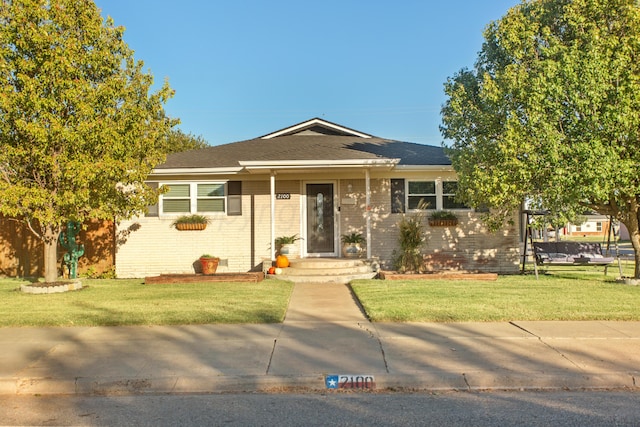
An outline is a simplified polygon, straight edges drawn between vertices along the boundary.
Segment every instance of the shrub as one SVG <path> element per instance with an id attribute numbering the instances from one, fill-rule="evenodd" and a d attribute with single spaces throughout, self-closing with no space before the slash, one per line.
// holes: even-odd
<path id="1" fill-rule="evenodd" d="M 362 243 L 366 242 L 364 236 L 360 233 L 354 233 L 356 232 L 348 234 L 343 234 L 341 237 L 341 241 L 346 244 L 351 243 Z"/>
<path id="2" fill-rule="evenodd" d="M 421 250 L 426 243 L 426 239 L 424 234 L 423 217 L 422 212 L 408 217 L 404 216 L 398 224 L 400 251 L 394 250 L 393 256 L 394 264 L 394 269 L 400 272 L 421 272 L 423 269 L 423 260 Z"/>
<path id="3" fill-rule="evenodd" d="M 172 225 L 174 226 L 178 224 L 209 224 L 209 218 L 205 216 L 197 214 L 193 214 L 191 215 L 184 215 L 177 218 L 173 221 Z"/>
<path id="4" fill-rule="evenodd" d="M 445 210 L 436 210 L 438 211 L 434 211 L 430 214 L 429 218 L 433 220 L 455 220 L 458 218 L 457 217 L 453 212 Z"/>
<path id="5" fill-rule="evenodd" d="M 299 240 L 303 239 L 296 234 L 295 234 L 291 236 L 281 236 L 275 239 L 275 244 L 277 245 L 292 244 Z"/>

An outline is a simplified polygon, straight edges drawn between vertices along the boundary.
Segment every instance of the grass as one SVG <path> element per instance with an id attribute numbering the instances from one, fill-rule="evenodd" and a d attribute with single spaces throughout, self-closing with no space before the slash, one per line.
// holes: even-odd
<path id="1" fill-rule="evenodd" d="M 381 322 L 448 322 L 534 320 L 640 320 L 640 287 L 614 283 L 617 267 L 604 276 L 601 269 L 582 271 L 548 270 L 536 280 L 534 275 L 500 276 L 497 281 L 409 280 L 405 281 L 361 280 L 352 282 L 353 289 L 371 320 Z M 19 285 L 26 282 L 14 279 L 0 280 L 0 327 L 17 326 L 78 326 L 165 325 L 232 323 L 275 323 L 283 321 L 293 286 L 289 281 L 267 280 L 257 283 L 217 283 L 144 285 L 142 280 L 126 279 L 101 280 L 83 279 L 84 288 L 79 291 L 45 295 L 26 294 L 19 291 Z M 625 274 L 632 270 L 630 262 L 625 268 Z"/>
<path id="2" fill-rule="evenodd" d="M 607 277 L 600 273 L 574 273 L 556 272 L 540 276 L 538 281 L 533 275 L 501 276 L 496 282 L 439 280 L 429 281 L 399 281 L 359 280 L 352 283 L 352 288 L 372 321 L 383 322 L 443 322 L 537 320 L 640 320 L 640 287 L 617 284 L 611 275 Z"/>
<path id="3" fill-rule="evenodd" d="M 27 294 L 19 290 L 20 285 L 27 282 L 15 279 L 2 279 L 0 283 L 0 327 L 17 326 L 72 326 L 165 325 L 226 323 L 275 323 L 283 321 L 292 289 L 292 283 L 275 280 L 267 280 L 257 283 L 223 283 L 165 284 L 144 285 L 142 279 L 115 279 L 111 280 L 83 279 L 83 290 L 54 294 Z"/>

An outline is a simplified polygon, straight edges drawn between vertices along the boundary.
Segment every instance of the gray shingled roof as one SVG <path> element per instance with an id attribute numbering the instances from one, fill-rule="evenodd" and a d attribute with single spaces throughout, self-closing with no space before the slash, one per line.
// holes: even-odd
<path id="1" fill-rule="evenodd" d="M 384 139 L 375 137 L 365 138 L 356 136 L 334 135 L 329 132 L 325 133 L 315 132 L 319 126 L 314 126 L 314 132 L 302 132 L 293 135 L 279 136 L 268 139 L 259 138 L 184 152 L 170 154 L 165 162 L 156 169 L 238 167 L 240 161 L 303 161 L 307 160 L 326 161 L 329 165 L 333 161 L 379 159 L 400 159 L 399 165 L 452 165 L 441 147 Z"/>

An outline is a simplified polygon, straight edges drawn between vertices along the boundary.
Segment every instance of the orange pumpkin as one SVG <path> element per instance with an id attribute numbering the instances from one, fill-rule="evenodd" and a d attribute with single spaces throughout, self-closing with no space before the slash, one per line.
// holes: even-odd
<path id="1" fill-rule="evenodd" d="M 271 275 L 275 274 L 275 266 L 274 268 L 273 266 L 268 269 L 268 274 L 273 274 Z"/>
<path id="2" fill-rule="evenodd" d="M 284 255 L 278 255 L 276 259 L 276 267 L 281 268 L 285 268 L 289 266 L 289 262 L 288 258 Z"/>

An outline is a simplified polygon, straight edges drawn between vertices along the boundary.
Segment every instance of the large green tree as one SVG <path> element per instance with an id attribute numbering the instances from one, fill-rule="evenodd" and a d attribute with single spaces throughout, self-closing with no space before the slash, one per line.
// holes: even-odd
<path id="1" fill-rule="evenodd" d="M 208 147 L 209 145 L 205 139 L 201 136 L 196 136 L 191 133 L 186 134 L 179 129 L 172 129 L 166 137 L 166 150 L 167 154 L 204 148 Z"/>
<path id="2" fill-rule="evenodd" d="M 548 209 L 558 218 L 570 218 L 588 209 L 617 218 L 628 227 L 636 256 L 635 276 L 640 277 L 640 7 L 636 0 L 528 0 L 510 9 L 503 18 L 489 24 L 484 33 L 485 40 L 473 70 L 463 69 L 445 83 L 448 98 L 442 110 L 443 121 L 442 132 L 451 145 L 448 152 L 460 177 L 460 189 L 468 204 L 492 207 L 491 219 L 498 223 L 519 210 L 522 202 L 527 199 L 537 207 Z"/>
<path id="3" fill-rule="evenodd" d="M 156 192 L 142 183 L 153 167 L 164 160 L 166 135 L 175 123 L 164 114 L 163 105 L 173 94 L 166 82 L 157 92 L 151 93 L 153 77 L 142 70 L 143 63 L 134 59 L 133 53 L 123 40 L 124 28 L 115 26 L 111 19 L 104 20 L 92 0 L 0 0 L 0 213 L 26 222 L 35 234 L 44 241 L 45 280 L 53 281 L 57 279 L 56 241 L 62 225 L 68 220 L 127 218 L 143 210 L 157 198 Z"/>

